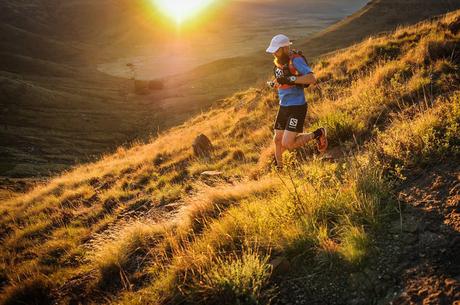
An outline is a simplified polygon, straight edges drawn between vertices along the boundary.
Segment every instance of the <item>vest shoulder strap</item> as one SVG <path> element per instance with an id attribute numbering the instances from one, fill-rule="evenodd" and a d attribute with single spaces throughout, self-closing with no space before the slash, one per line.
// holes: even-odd
<path id="1" fill-rule="evenodd" d="M 305 56 L 304 56 L 302 51 L 298 50 L 292 50 L 291 60 L 292 60 L 297 57 L 299 57 L 303 58 L 306 64 L 308 65 L 308 62 Z"/>

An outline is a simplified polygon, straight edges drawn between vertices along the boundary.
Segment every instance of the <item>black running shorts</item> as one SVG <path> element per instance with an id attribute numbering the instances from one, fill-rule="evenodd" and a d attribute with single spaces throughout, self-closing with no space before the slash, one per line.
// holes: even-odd
<path id="1" fill-rule="evenodd" d="M 304 122 L 306 117 L 307 109 L 307 104 L 302 105 L 290 106 L 280 106 L 275 122 L 274 127 L 275 130 L 286 130 L 301 133 L 303 130 Z"/>

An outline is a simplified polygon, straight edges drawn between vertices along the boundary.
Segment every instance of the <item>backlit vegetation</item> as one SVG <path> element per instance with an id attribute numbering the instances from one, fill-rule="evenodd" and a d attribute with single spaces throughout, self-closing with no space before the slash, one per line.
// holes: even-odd
<path id="1" fill-rule="evenodd" d="M 441 158 L 459 158 L 460 131 L 459 50 L 460 11 L 437 20 L 399 29 L 388 35 L 370 38 L 357 45 L 322 58 L 314 68 L 321 86 L 308 92 L 310 100 L 309 130 L 323 124 L 328 128 L 332 147 L 341 147 L 344 154 L 330 161 L 314 157 L 310 149 L 285 154 L 287 167 L 281 172 L 272 171 L 271 126 L 277 104 L 276 93 L 266 88 L 253 88 L 224 100 L 210 110 L 144 144 L 123 148 L 93 164 L 84 165 L 61 175 L 25 195 L 3 203 L 0 208 L 0 281 L 4 304 L 17 304 L 33 299 L 39 304 L 47 304 L 54 298 L 68 301 L 75 297 L 98 303 L 110 300 L 122 304 L 181 304 L 205 301 L 209 304 L 265 304 L 275 297 L 273 258 L 286 257 L 294 268 L 308 274 L 323 270 L 329 272 L 360 271 L 375 249 L 375 241 L 389 219 L 397 217 L 391 188 L 411 169 L 425 166 Z M 209 158 L 194 158 L 191 148 L 192 141 L 200 132 L 209 136 L 215 148 Z M 221 175 L 211 177 L 200 174 L 208 170 L 222 171 Z"/>

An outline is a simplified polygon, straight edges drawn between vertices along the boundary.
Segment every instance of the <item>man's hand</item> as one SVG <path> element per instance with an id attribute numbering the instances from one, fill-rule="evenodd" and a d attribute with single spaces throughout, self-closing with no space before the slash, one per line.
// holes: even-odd
<path id="1" fill-rule="evenodd" d="M 295 84 L 296 78 L 295 76 L 291 76 L 289 77 L 281 77 L 276 79 L 277 83 L 281 85 L 291 85 Z"/>
<path id="2" fill-rule="evenodd" d="M 275 81 L 267 81 L 267 85 L 271 88 L 274 88 L 276 85 Z"/>

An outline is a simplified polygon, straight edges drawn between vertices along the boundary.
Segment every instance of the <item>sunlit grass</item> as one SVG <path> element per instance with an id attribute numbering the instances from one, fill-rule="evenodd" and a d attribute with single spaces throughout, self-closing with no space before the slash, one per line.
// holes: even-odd
<path id="1" fill-rule="evenodd" d="M 310 103 L 308 131 L 322 125 L 328 128 L 331 147 L 346 150 L 346 156 L 323 162 L 309 152 L 285 153 L 285 170 L 272 172 L 273 150 L 271 125 L 278 104 L 273 92 L 266 88 L 255 88 L 237 93 L 221 102 L 214 108 L 158 136 L 149 143 L 121 148 L 97 162 L 75 168 L 24 195 L 5 202 L 0 208 L 0 232 L 2 239 L 0 267 L 0 280 L 5 279 L 4 298 L 7 304 L 16 297 L 20 300 L 28 293 L 41 297 L 73 277 L 88 279 L 83 288 L 91 293 L 102 290 L 116 302 L 127 304 L 166 303 L 175 304 L 205 300 L 219 304 L 262 303 L 274 296 L 270 290 L 271 260 L 274 256 L 283 256 L 297 272 L 340 272 L 346 275 L 349 267 L 358 272 L 374 253 L 375 242 L 394 212 L 393 178 L 404 178 L 404 171 L 460 154 L 460 109 L 458 87 L 458 62 L 452 56 L 460 37 L 449 29 L 449 23 L 458 22 L 458 12 L 443 19 L 397 30 L 392 34 L 373 38 L 322 59 L 313 69 L 322 82 L 322 91 L 310 92 L 317 100 Z M 195 157 L 190 146 L 199 133 L 207 134 L 213 144 L 214 150 L 206 157 Z M 209 169 L 222 172 L 211 178 L 201 174 Z M 165 218 L 152 219 L 152 211 Z"/>

